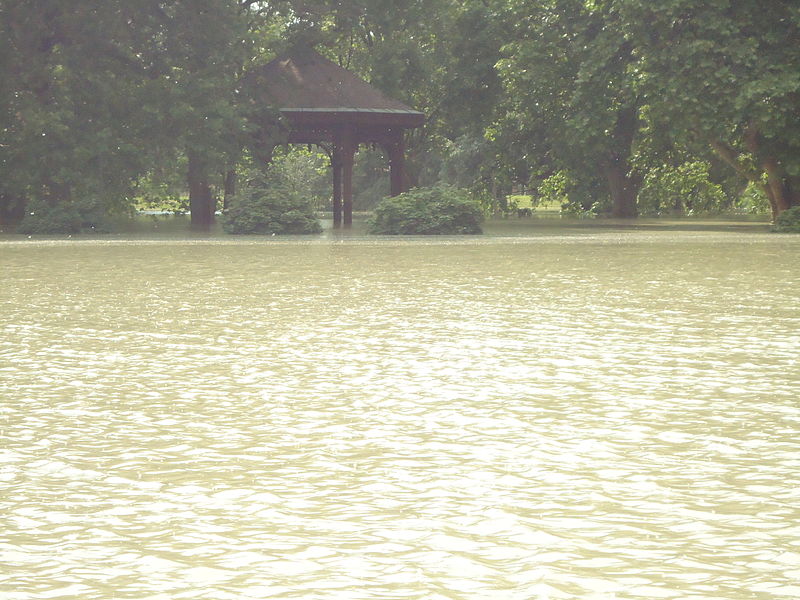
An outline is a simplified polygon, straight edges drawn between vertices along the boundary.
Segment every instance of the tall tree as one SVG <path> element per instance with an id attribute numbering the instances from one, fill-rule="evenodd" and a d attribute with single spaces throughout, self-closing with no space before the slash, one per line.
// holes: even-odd
<path id="1" fill-rule="evenodd" d="M 212 178 L 227 171 L 226 166 L 235 160 L 242 146 L 245 123 L 236 95 L 236 83 L 249 56 L 250 51 L 247 8 L 235 0 L 181 0 L 164 4 L 162 11 L 164 25 L 159 43 L 163 50 L 166 69 L 164 76 L 166 102 L 162 105 L 159 117 L 165 130 L 171 132 L 175 150 L 185 152 L 187 159 L 187 178 L 192 228 L 207 229 L 214 220 L 216 201 L 211 184 Z"/>
<path id="2" fill-rule="evenodd" d="M 616 0 L 616 5 L 625 22 L 625 35 L 635 44 L 641 89 L 649 106 L 649 119 L 685 144 L 697 148 L 710 145 L 724 161 L 744 177 L 762 187 L 770 202 L 774 216 L 800 202 L 800 40 L 800 5 L 794 0 L 712 0 L 701 2 L 690 0 L 665 0 L 655 3 L 638 0 Z"/>
<path id="3" fill-rule="evenodd" d="M 5 99 L 0 144 L 0 216 L 20 217 L 20 207 L 32 200 L 51 207 L 70 205 L 90 198 L 105 206 L 129 198 L 133 182 L 156 161 L 182 151 L 190 158 L 187 178 L 191 192 L 193 223 L 203 228 L 213 220 L 214 204 L 208 182 L 212 171 L 238 150 L 242 125 L 235 98 L 235 82 L 247 55 L 247 9 L 234 0 L 187 0 L 140 2 L 84 0 L 68 4 L 51 0 L 0 0 L 4 76 L 0 95 Z"/>
<path id="4" fill-rule="evenodd" d="M 67 4 L 53 0 L 0 1 L 0 28 L 4 75 L 0 95 L 4 102 L 0 148 L 0 216 L 19 217 L 26 202 L 32 199 L 50 206 L 67 205 L 90 197 L 105 205 L 129 197 L 133 182 L 157 161 L 181 153 L 188 157 L 187 181 L 190 189 L 193 225 L 205 228 L 213 219 L 215 204 L 209 181 L 239 150 L 243 125 L 236 99 L 236 80 L 252 49 L 248 39 L 249 8 L 235 0 L 187 0 L 140 2 L 109 0 Z"/>
<path id="5" fill-rule="evenodd" d="M 546 0 L 539 3 L 513 0 L 509 3 L 514 27 L 511 40 L 504 49 L 508 57 L 499 63 L 508 94 L 507 109 L 516 118 L 503 120 L 503 124 L 529 132 L 531 143 L 539 153 L 546 149 L 555 165 L 568 170 L 576 177 L 602 175 L 611 199 L 611 215 L 618 217 L 636 216 L 636 197 L 641 179 L 633 172 L 630 160 L 639 127 L 640 98 L 632 71 L 636 61 L 632 45 L 622 28 L 616 8 L 606 2 L 588 2 L 584 0 Z"/>
<path id="6" fill-rule="evenodd" d="M 141 106 L 147 105 L 157 90 L 157 76 L 149 59 L 148 41 L 156 24 L 151 15 L 121 1 L 65 3 L 43 0 L 27 0 L 16 2 L 1 0 L 0 5 L 0 34 L 3 62 L 0 154 L 0 219 L 15 220 L 21 216 L 28 201 L 36 201 L 45 210 L 56 205 L 92 201 L 104 204 L 123 199 L 146 161 L 145 141 L 157 138 L 159 129 L 141 116 Z"/>

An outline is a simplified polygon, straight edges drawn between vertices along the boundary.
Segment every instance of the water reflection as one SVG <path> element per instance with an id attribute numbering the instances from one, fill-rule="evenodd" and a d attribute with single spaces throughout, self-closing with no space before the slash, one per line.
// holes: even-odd
<path id="1" fill-rule="evenodd" d="M 41 598 L 425 598 L 800 598 L 800 512 L 798 370 L 800 278 L 796 239 L 756 234 L 653 232 L 583 232 L 578 236 L 492 237 L 462 240 L 173 241 L 1 244 L 4 320 L 0 349 L 0 491 L 1 596 L 13 600 Z"/>

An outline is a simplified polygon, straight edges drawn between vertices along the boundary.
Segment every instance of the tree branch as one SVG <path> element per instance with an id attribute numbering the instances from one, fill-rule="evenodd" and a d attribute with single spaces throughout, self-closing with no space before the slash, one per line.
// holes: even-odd
<path id="1" fill-rule="evenodd" d="M 751 169 L 748 169 L 738 161 L 739 154 L 735 149 L 720 140 L 711 140 L 710 145 L 714 151 L 718 154 L 723 161 L 731 167 L 739 174 L 746 178 L 748 181 L 759 182 L 759 175 Z"/>

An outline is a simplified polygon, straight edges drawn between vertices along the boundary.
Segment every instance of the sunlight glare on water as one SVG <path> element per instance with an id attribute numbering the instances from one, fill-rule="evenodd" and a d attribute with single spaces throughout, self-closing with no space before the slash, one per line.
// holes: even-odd
<path id="1" fill-rule="evenodd" d="M 432 240 L 410 239 L 0 242 L 3 317 L 0 356 L 0 597 L 9 600 L 58 598 L 105 599 L 507 599 L 800 598 L 800 275 L 798 238 L 758 234 L 661 232 L 655 231 Z"/>

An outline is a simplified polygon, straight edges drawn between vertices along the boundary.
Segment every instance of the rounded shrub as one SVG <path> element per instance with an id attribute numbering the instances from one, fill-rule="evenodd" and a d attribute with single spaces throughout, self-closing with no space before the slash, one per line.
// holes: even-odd
<path id="1" fill-rule="evenodd" d="M 26 214 L 16 229 L 17 233 L 26 234 L 51 235 L 58 234 L 74 234 L 82 232 L 107 232 L 109 228 L 108 216 L 103 206 L 98 202 L 91 199 L 86 199 L 78 201 L 63 201 L 52 203 L 39 198 L 34 198 L 26 205 Z"/>
<path id="2" fill-rule="evenodd" d="M 800 233 L 800 206 L 796 206 L 783 211 L 777 216 L 773 230 L 774 232 L 789 233 Z"/>
<path id="3" fill-rule="evenodd" d="M 310 202 L 301 196 L 279 170 L 272 169 L 266 173 L 258 173 L 249 180 L 231 201 L 231 205 L 222 216 L 222 227 L 225 232 L 233 234 L 316 234 L 321 232 L 322 228 Z"/>
<path id="4" fill-rule="evenodd" d="M 416 188 L 397 196 L 385 198 L 378 203 L 369 222 L 369 232 L 375 234 L 393 235 L 478 234 L 482 233 L 481 225 L 483 213 L 479 203 L 464 190 L 448 186 L 438 186 L 425 188 Z"/>

